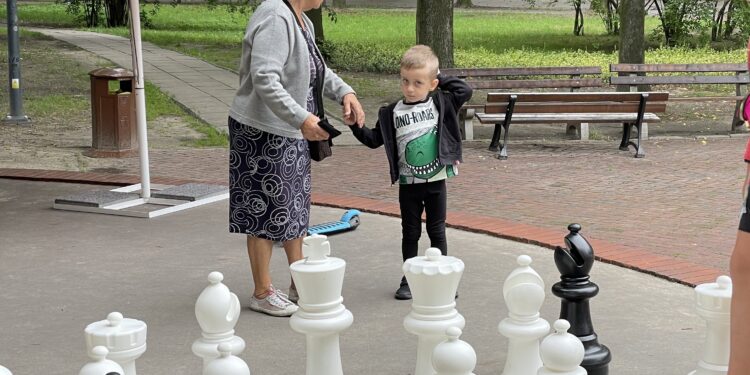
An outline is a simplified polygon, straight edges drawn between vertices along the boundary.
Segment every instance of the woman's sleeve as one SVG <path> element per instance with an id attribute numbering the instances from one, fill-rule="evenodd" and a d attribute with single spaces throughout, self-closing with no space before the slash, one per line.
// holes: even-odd
<path id="1" fill-rule="evenodd" d="M 282 18 L 274 15 L 259 23 L 257 27 L 246 34 L 244 43 L 249 43 L 251 46 L 250 73 L 254 88 L 263 102 L 278 117 L 292 126 L 299 129 L 308 115 L 308 111 L 296 102 L 281 83 L 282 70 L 290 53 L 292 38 L 289 34 L 287 26 Z"/>
<path id="2" fill-rule="evenodd" d="M 335 101 L 338 103 L 342 103 L 344 96 L 350 93 L 355 93 L 355 91 L 347 84 L 334 72 L 326 66 L 325 71 L 325 80 L 323 88 L 323 94 L 330 99 Z"/>

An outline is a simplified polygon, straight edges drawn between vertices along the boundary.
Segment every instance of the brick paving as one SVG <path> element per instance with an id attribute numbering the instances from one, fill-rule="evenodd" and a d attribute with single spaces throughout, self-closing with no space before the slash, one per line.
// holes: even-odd
<path id="1" fill-rule="evenodd" d="M 739 157 L 747 139 L 743 137 L 710 138 L 706 144 L 693 140 L 650 140 L 645 143 L 647 158 L 634 160 L 631 154 L 617 150 L 615 142 L 594 141 L 580 142 L 573 141 L 511 144 L 511 155 L 508 161 L 497 161 L 485 148 L 487 142 L 466 142 L 461 174 L 449 182 L 449 224 L 455 227 L 552 247 L 561 243 L 569 223 L 576 222 L 583 225 L 583 232 L 591 241 L 597 255 L 603 260 L 691 285 L 712 280 L 720 273 L 726 273 L 736 230 L 738 208 L 741 200 L 739 188 L 745 168 Z M 336 146 L 333 157 L 313 166 L 314 200 L 316 204 L 355 208 L 394 216 L 398 215 L 397 188 L 389 184 L 383 151 L 356 146 Z M 150 154 L 153 183 L 178 183 L 186 181 L 201 181 L 227 184 L 227 149 L 182 149 L 169 151 L 153 150 Z M 30 177 L 36 173 L 41 179 L 87 181 L 128 184 L 138 181 L 138 158 L 130 158 L 117 173 L 60 173 L 25 170 L 0 169 L 0 177 Z"/>

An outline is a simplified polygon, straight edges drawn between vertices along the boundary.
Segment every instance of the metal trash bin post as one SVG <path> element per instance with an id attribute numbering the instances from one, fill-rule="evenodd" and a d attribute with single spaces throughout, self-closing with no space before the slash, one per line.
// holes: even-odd
<path id="1" fill-rule="evenodd" d="M 136 155 L 138 151 L 135 104 L 134 83 L 134 75 L 131 71 L 121 68 L 101 68 L 89 72 L 91 83 L 92 129 L 92 148 L 83 154 L 92 157 L 127 157 Z"/>

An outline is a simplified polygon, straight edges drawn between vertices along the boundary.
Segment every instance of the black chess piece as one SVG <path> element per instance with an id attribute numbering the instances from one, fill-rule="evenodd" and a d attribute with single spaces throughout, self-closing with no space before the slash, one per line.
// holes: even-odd
<path id="1" fill-rule="evenodd" d="M 561 275 L 561 281 L 552 286 L 552 293 L 561 298 L 561 306 L 560 319 L 565 319 L 569 321 L 571 326 L 569 332 L 581 340 L 585 349 L 584 359 L 581 365 L 589 375 L 608 375 L 608 365 L 611 360 L 611 353 L 607 347 L 599 343 L 597 335 L 594 331 L 590 312 L 589 299 L 597 295 L 599 291 L 599 286 L 589 280 L 589 273 L 594 263 L 594 253 L 590 244 L 579 232 L 582 227 L 578 224 L 570 224 L 567 229 L 571 232 L 565 236 L 566 249 L 556 246 L 554 253 L 555 263 Z"/>

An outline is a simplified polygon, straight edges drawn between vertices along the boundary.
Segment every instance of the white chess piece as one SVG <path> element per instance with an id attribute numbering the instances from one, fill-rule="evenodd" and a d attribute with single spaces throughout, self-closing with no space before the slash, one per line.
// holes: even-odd
<path id="1" fill-rule="evenodd" d="M 225 342 L 218 345 L 219 357 L 210 361 L 203 371 L 203 375 L 252 375 L 248 366 L 241 358 L 232 355 L 232 343 Z"/>
<path id="2" fill-rule="evenodd" d="M 544 339 L 540 346 L 540 353 L 543 363 L 543 367 L 538 370 L 537 375 L 586 375 L 587 371 L 580 365 L 583 360 L 585 352 L 584 347 L 579 338 L 567 332 L 570 327 L 570 323 L 566 320 L 560 319 L 553 323 L 555 332 Z"/>
<path id="3" fill-rule="evenodd" d="M 417 361 L 414 375 L 434 375 L 435 371 L 432 366 L 432 357 L 433 351 L 438 344 L 445 339 L 445 333 L 448 328 L 455 327 L 462 329 L 465 325 L 465 319 L 456 309 L 455 295 L 465 266 L 461 260 L 455 257 L 442 255 L 438 248 L 430 248 L 425 251 L 425 256 L 419 256 L 405 260 L 402 269 L 410 287 L 413 297 L 412 308 L 410 312 L 404 319 L 404 326 L 407 331 L 418 336 Z"/>
<path id="4" fill-rule="evenodd" d="M 461 329 L 454 327 L 450 327 L 446 331 L 447 340 L 437 345 L 433 351 L 432 360 L 432 365 L 436 371 L 436 375 L 475 375 L 473 371 L 476 365 L 477 359 L 474 349 L 467 343 L 459 339 L 462 333 Z"/>
<path id="5" fill-rule="evenodd" d="M 85 329 L 87 349 L 90 353 L 95 346 L 105 346 L 109 351 L 108 358 L 118 363 L 124 369 L 124 375 L 136 375 L 136 370 L 135 361 L 146 351 L 147 327 L 145 323 L 139 320 L 127 318 L 123 318 L 122 314 L 118 312 L 113 312 L 107 315 L 107 319 L 89 324 Z"/>
<path id="6" fill-rule="evenodd" d="M 532 260 L 528 255 L 522 255 L 517 258 L 518 267 L 511 272 L 506 279 L 503 286 L 503 296 L 509 312 L 509 317 L 502 320 L 498 326 L 498 330 L 501 334 L 509 339 L 508 352 L 504 369 L 501 375 L 521 375 L 534 374 L 543 365 L 539 353 L 539 340 L 549 333 L 549 323 L 540 317 L 539 311 L 545 299 L 544 282 L 537 272 L 530 267 Z"/>
<path id="7" fill-rule="evenodd" d="M 12 375 L 12 373 L 6 368 L 0 365 L 0 375 Z"/>
<path id="8" fill-rule="evenodd" d="M 222 283 L 224 276 L 219 272 L 211 272 L 208 276 L 209 285 L 204 289 L 196 300 L 195 309 L 195 315 L 202 332 L 202 337 L 194 341 L 192 345 L 192 352 L 203 359 L 203 369 L 212 360 L 219 357 L 218 345 L 222 343 L 231 343 L 232 355 L 237 355 L 243 352 L 246 344 L 242 338 L 234 335 L 234 330 L 239 318 L 241 307 L 238 297 L 230 291 L 228 287 Z"/>
<path id="9" fill-rule="evenodd" d="M 306 375 L 343 375 L 341 362 L 339 339 L 340 332 L 348 328 L 353 322 L 353 316 L 342 303 L 343 299 L 341 295 L 346 264 L 345 260 L 327 256 L 330 252 L 330 245 L 325 236 L 315 234 L 304 239 L 303 253 L 307 258 L 295 262 L 289 267 L 299 295 L 299 308 L 290 319 L 290 325 L 293 330 L 306 335 L 306 348 L 307 352 Z"/>
<path id="10" fill-rule="evenodd" d="M 702 358 L 699 362 L 697 369 L 689 373 L 689 375 L 725 375 L 728 369 L 730 346 L 730 310 L 732 291 L 732 279 L 726 275 L 718 277 L 715 283 L 701 284 L 695 287 L 697 310 L 698 314 L 706 321 L 706 339 Z"/>
<path id="11" fill-rule="evenodd" d="M 125 374 L 123 368 L 117 363 L 106 358 L 109 352 L 107 348 L 103 346 L 96 346 L 89 352 L 89 356 L 93 361 L 84 365 L 79 372 L 79 375 L 105 375 L 113 372 L 121 375 Z M 0 375 L 3 375 L 2 371 L 0 371 Z"/>

